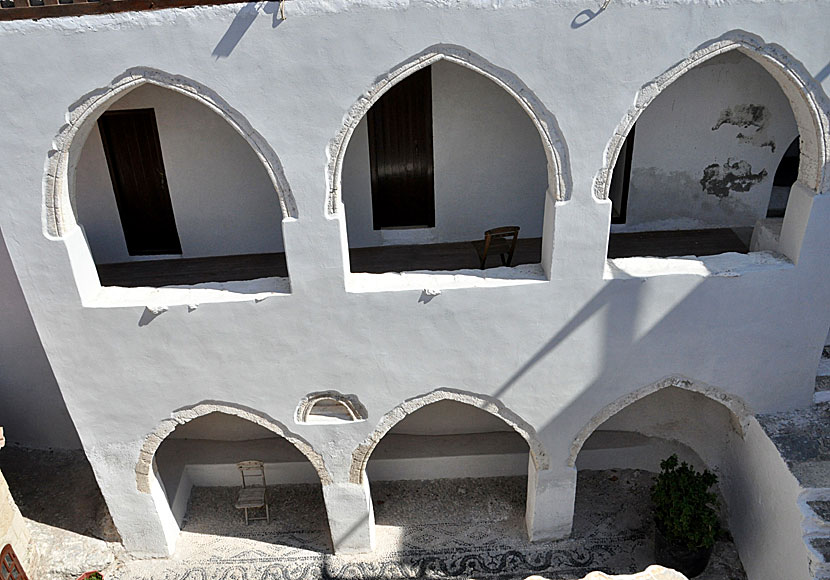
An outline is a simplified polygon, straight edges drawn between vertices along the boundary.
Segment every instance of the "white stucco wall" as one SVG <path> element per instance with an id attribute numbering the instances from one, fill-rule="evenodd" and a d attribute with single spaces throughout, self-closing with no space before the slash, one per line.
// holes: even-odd
<path id="1" fill-rule="evenodd" d="M 183 258 L 256 253 L 282 252 L 281 213 L 277 195 L 262 165 L 249 145 L 219 116 L 191 98 L 154 86 L 145 85 L 132 91 L 113 104 L 111 109 L 154 108 L 168 185 Z M 148 258 L 144 256 L 132 257 L 128 254 L 99 131 L 96 125 L 84 146 L 76 171 L 76 204 L 78 220 L 83 227 L 96 263 L 113 263 Z"/>
<path id="2" fill-rule="evenodd" d="M 775 172 L 786 149 L 798 133 L 789 102 L 774 79 L 756 62 L 740 53 L 728 53 L 716 57 L 689 71 L 672 84 L 650 104 L 637 121 L 625 224 L 614 224 L 612 231 L 662 230 L 754 226 L 757 220 L 765 217 Z M 747 177 L 746 192 L 730 187 L 724 176 L 730 173 Z M 704 176 L 706 168 L 716 164 L 718 168 L 711 179 Z"/>
<path id="3" fill-rule="evenodd" d="M 367 119 L 363 118 L 353 134 L 344 160 L 342 192 L 350 248 L 405 243 L 440 243 L 482 239 L 484 230 L 506 225 L 519 225 L 521 237 L 541 237 L 545 193 L 547 186 L 547 163 L 538 133 L 527 114 L 509 93 L 478 73 L 448 62 L 432 64 L 433 148 L 435 203 L 435 228 L 399 231 L 373 230 Z"/>
<path id="4" fill-rule="evenodd" d="M 271 418 L 318 454 L 335 546 L 352 551 L 370 548 L 373 518 L 367 480 L 354 477 L 354 450 L 370 438 L 380 418 L 400 404 L 440 388 L 478 394 L 496 413 L 511 414 L 525 423 L 544 453 L 528 463 L 528 527 L 535 540 L 569 534 L 576 472 L 568 462 L 573 439 L 605 406 L 670 374 L 691 377 L 743 399 L 753 412 L 794 408 L 811 403 L 817 359 L 828 329 L 830 210 L 824 178 L 808 170 L 791 194 L 777 255 L 722 256 L 704 260 L 639 259 L 606 261 L 611 203 L 594 195 L 595 180 L 605 166 L 605 153 L 639 93 L 642 101 L 656 85 L 644 86 L 693 54 L 739 45 L 773 68 L 780 62 L 798 83 L 787 85 L 806 128 L 812 104 L 828 110 L 822 75 L 830 48 L 826 4 L 794 1 L 782 20 L 780 4 L 730 0 L 717 4 L 616 4 L 586 23 L 579 19 L 596 4 L 532 0 L 518 4 L 350 2 L 339 5 L 313 0 L 286 2 L 287 20 L 274 29 L 272 16 L 260 14 L 244 31 L 234 21 L 241 5 L 0 24 L 0 66 L 12 72 L 0 86 L 2 101 L 22 104 L 0 110 L 0 148 L 7 162 L 0 166 L 0 228 L 49 361 L 121 535 L 133 553 L 164 554 L 175 540 L 169 505 L 140 486 L 139 459 L 146 437 L 175 411 L 206 400 L 227 402 Z M 283 236 L 292 279 L 291 294 L 266 297 L 214 291 L 209 300 L 187 290 L 110 293 L 102 304 L 87 247 L 71 222 L 55 236 L 60 198 L 44 191 L 44 166 L 52 143 L 78 106 L 139 65 L 204 85 L 228 103 L 278 158 L 296 204 L 291 219 L 283 220 Z M 390 290 L 368 275 L 360 291 L 348 291 L 346 217 L 330 211 L 331 145 L 348 124 L 348 113 L 389 72 L 425 53 L 475 61 L 538 108 L 562 162 L 551 182 L 562 186 L 545 198 L 546 276 L 517 282 L 515 271 L 421 276 L 410 288 Z M 354 393 L 367 408 L 367 421 L 326 425 L 293 423 L 297 404 L 309 393 L 323 390 Z M 805 146 L 808 169 L 823 161 L 827 152 Z M 825 143 L 828 136 L 814 130 L 811 143 Z M 54 54 L 80 54 L 85 58 L 56 60 Z"/>
<path id="5" fill-rule="evenodd" d="M 0 329 L 0 422 L 5 428 L 7 442 L 37 448 L 55 448 L 78 449 L 81 445 L 34 324 L 3 239 L 0 234 Z"/>

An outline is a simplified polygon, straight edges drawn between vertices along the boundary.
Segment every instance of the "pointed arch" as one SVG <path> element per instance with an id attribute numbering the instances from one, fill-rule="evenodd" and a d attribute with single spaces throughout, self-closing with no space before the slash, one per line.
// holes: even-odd
<path id="1" fill-rule="evenodd" d="M 250 146 L 262 164 L 278 196 L 283 218 L 297 218 L 297 207 L 282 168 L 279 158 L 264 138 L 256 132 L 244 116 L 213 91 L 200 83 L 185 77 L 146 67 L 138 67 L 130 69 L 112 81 L 108 86 L 92 91 L 71 106 L 67 115 L 67 122 L 59 131 L 47 156 L 43 190 L 43 231 L 50 238 L 60 238 L 78 226 L 72 204 L 74 192 L 74 168 L 77 164 L 82 148 L 96 121 L 113 103 L 129 92 L 145 84 L 150 84 L 188 96 L 212 110 L 228 123 Z"/>
<path id="2" fill-rule="evenodd" d="M 643 111 L 671 84 L 691 69 L 719 55 L 735 50 L 747 56 L 762 66 L 780 86 L 790 103 L 801 137 L 801 157 L 799 173 L 799 182 L 818 194 L 828 191 L 830 184 L 826 169 L 830 156 L 830 103 L 821 86 L 809 73 L 804 66 L 779 45 L 765 43 L 762 38 L 740 30 L 733 30 L 716 39 L 701 46 L 688 57 L 645 85 L 637 92 L 634 103 L 616 129 L 605 150 L 603 165 L 595 177 L 593 187 L 593 195 L 599 199 L 608 199 L 612 172 L 627 136 Z"/>
<path id="3" fill-rule="evenodd" d="M 407 400 L 384 415 L 368 438 L 353 451 L 350 472 L 350 482 L 360 484 L 364 482 L 365 472 L 370 456 L 383 437 L 399 422 L 416 411 L 430 404 L 446 400 L 462 403 L 490 413 L 503 421 L 524 438 L 528 444 L 530 456 L 537 470 L 545 470 L 550 468 L 550 461 L 544 446 L 533 427 L 503 405 L 500 401 L 486 396 L 448 389 L 436 389 L 430 393 Z"/>
<path id="4" fill-rule="evenodd" d="M 567 464 L 570 468 L 575 466 L 577 457 L 585 442 L 596 429 L 606 421 L 623 409 L 647 396 L 666 388 L 673 387 L 697 393 L 706 397 L 726 407 L 730 412 L 736 431 L 744 438 L 752 414 L 743 400 L 716 387 L 678 375 L 673 375 L 651 384 L 645 386 L 614 401 L 606 406 L 589 421 L 580 431 L 571 444 Z"/>
<path id="5" fill-rule="evenodd" d="M 491 63 L 482 57 L 460 46 L 439 43 L 430 47 L 401 63 L 372 85 L 349 110 L 337 135 L 330 141 L 327 151 L 327 192 L 326 213 L 332 217 L 340 212 L 341 203 L 341 177 L 343 162 L 352 135 L 358 124 L 375 102 L 394 85 L 414 73 L 442 60 L 462 66 L 474 71 L 489 79 L 511 95 L 528 115 L 539 133 L 547 160 L 548 180 L 548 194 L 555 201 L 569 199 L 571 187 L 567 150 L 555 117 L 516 75 Z"/>
<path id="6" fill-rule="evenodd" d="M 171 417 L 162 421 L 145 439 L 141 448 L 135 470 L 137 487 L 140 492 L 150 493 L 151 487 L 150 479 L 153 472 L 152 463 L 156 452 L 166 438 L 179 426 L 211 413 L 222 413 L 240 418 L 265 428 L 293 444 L 310 462 L 319 476 L 322 485 L 327 485 L 333 482 L 322 456 L 317 452 L 304 440 L 281 424 L 266 415 L 243 406 L 225 402 L 213 401 L 204 401 L 195 405 L 180 409 L 172 413 Z"/>

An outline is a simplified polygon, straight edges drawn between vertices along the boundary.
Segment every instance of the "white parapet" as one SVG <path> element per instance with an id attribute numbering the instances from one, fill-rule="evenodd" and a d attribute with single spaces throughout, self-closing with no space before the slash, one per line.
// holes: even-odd
<path id="1" fill-rule="evenodd" d="M 643 571 L 632 575 L 610 575 L 597 571 L 591 572 L 581 580 L 688 580 L 685 576 L 677 571 L 653 564 Z M 525 580 L 545 580 L 542 576 L 530 576 Z"/>

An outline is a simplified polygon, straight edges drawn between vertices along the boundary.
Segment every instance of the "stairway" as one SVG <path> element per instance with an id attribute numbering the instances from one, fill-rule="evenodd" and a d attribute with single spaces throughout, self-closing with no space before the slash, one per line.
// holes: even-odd
<path id="1" fill-rule="evenodd" d="M 830 580 L 830 346 L 825 346 L 818 369 L 813 405 L 806 409 L 756 416 L 759 422 L 775 445 L 802 488 L 798 502 L 802 517 L 802 533 L 807 549 L 812 580 Z"/>

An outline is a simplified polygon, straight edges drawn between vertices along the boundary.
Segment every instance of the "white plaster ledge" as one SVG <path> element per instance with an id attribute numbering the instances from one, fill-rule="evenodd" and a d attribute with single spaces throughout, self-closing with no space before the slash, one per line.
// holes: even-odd
<path id="1" fill-rule="evenodd" d="M 440 294 L 440 290 L 487 287 L 499 287 L 542 283 L 548 280 L 540 264 L 501 267 L 484 270 L 428 271 L 394 272 L 380 274 L 364 273 L 351 273 L 346 276 L 346 291 L 356 293 L 414 290 L 421 290 L 432 296 Z"/>
<path id="2" fill-rule="evenodd" d="M 793 268 L 793 263 L 783 255 L 768 251 L 745 254 L 727 253 L 711 256 L 682 256 L 665 258 L 657 257 L 638 257 L 610 259 L 606 261 L 604 279 L 626 279 L 673 275 L 694 275 L 704 277 L 737 277 L 754 272 L 779 270 Z"/>
<path id="3" fill-rule="evenodd" d="M 144 306 L 154 312 L 161 312 L 170 306 L 185 305 L 194 308 L 200 304 L 230 302 L 261 301 L 274 296 L 290 296 L 290 284 L 288 278 L 273 277 L 244 281 L 210 282 L 184 286 L 146 287 L 129 288 L 125 287 L 101 287 L 98 293 L 84 301 L 84 307 L 107 308 Z"/>

